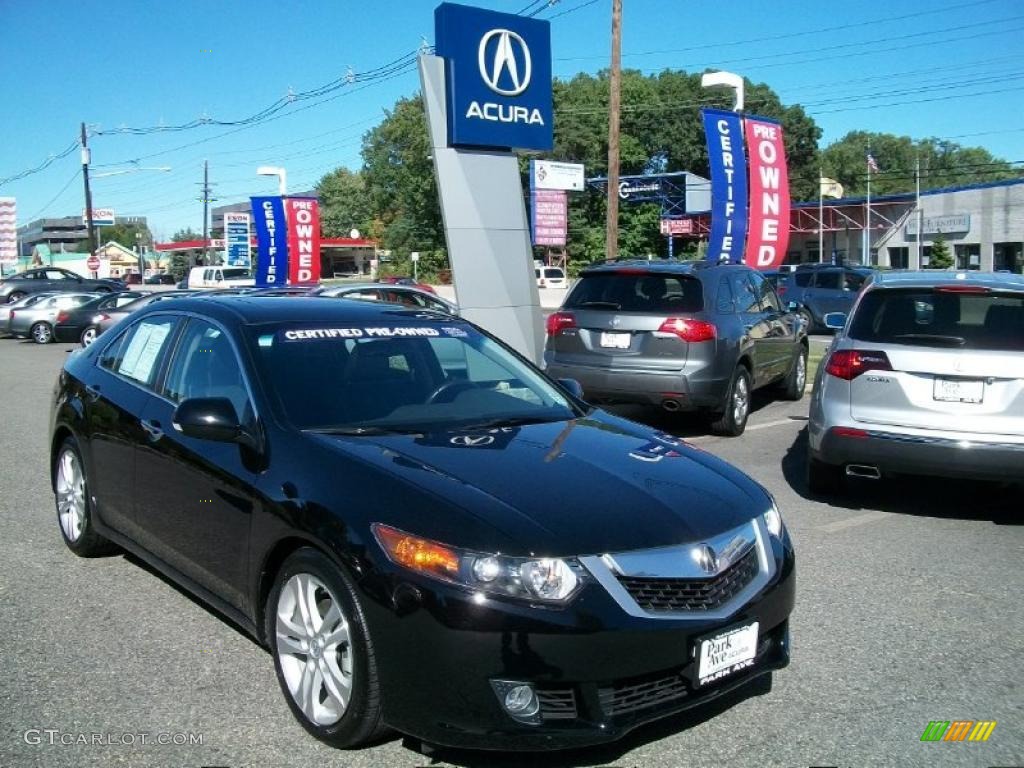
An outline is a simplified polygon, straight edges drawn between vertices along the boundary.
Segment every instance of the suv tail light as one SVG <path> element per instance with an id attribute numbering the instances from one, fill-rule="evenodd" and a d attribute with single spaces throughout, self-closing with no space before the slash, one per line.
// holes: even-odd
<path id="1" fill-rule="evenodd" d="M 573 314 L 566 312 L 555 312 L 548 316 L 546 322 L 546 330 L 548 336 L 555 336 L 562 330 L 566 328 L 573 328 L 577 327 L 576 321 Z"/>
<path id="2" fill-rule="evenodd" d="M 868 371 L 875 370 L 893 370 L 886 354 L 880 351 L 838 350 L 830 355 L 824 368 L 827 374 L 849 381 Z"/>
<path id="3" fill-rule="evenodd" d="M 63 323 L 67 321 L 70 316 L 66 310 L 60 310 L 56 316 L 56 323 Z"/>
<path id="4" fill-rule="evenodd" d="M 667 318 L 658 329 L 658 334 L 671 334 L 687 342 L 700 342 L 714 340 L 717 334 L 716 325 L 703 321 L 680 318 Z"/>

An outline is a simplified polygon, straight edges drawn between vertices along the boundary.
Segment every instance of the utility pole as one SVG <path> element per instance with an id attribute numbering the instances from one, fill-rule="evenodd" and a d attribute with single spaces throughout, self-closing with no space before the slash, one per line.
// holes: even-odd
<path id="1" fill-rule="evenodd" d="M 612 24 L 609 111 L 608 155 L 606 239 L 606 260 L 613 261 L 618 257 L 619 169 L 620 153 L 619 149 L 620 125 L 621 63 L 621 26 L 622 0 L 612 0 Z"/>
<path id="2" fill-rule="evenodd" d="M 211 197 L 211 192 L 208 175 L 208 160 L 204 160 L 204 174 L 202 187 L 201 200 L 203 204 L 203 238 L 202 261 L 204 265 L 209 265 L 209 218 L 208 213 L 209 207 L 209 203 L 213 201 Z"/>
<path id="3" fill-rule="evenodd" d="M 921 206 L 921 190 L 920 159 L 919 154 L 916 158 L 915 167 L 916 193 L 916 208 L 915 215 L 917 223 L 916 252 L 916 269 L 922 269 L 922 251 L 923 229 L 923 210 Z"/>
<path id="4" fill-rule="evenodd" d="M 90 151 L 87 145 L 87 133 L 85 123 L 81 122 L 81 149 L 82 169 L 84 184 L 86 218 L 90 256 L 95 253 L 97 247 L 92 212 L 92 202 L 89 178 Z"/>

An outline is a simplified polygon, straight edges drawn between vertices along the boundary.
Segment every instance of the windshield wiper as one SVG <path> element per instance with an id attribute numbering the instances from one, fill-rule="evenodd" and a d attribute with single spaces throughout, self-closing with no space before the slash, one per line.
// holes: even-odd
<path id="1" fill-rule="evenodd" d="M 621 309 L 621 304 L 615 302 L 605 301 L 587 301 L 575 305 L 576 308 L 595 307 L 599 307 L 617 310 Z"/>
<path id="2" fill-rule="evenodd" d="M 423 434 L 421 429 L 387 427 L 365 426 L 332 426 L 334 427 L 317 428 L 313 428 L 306 430 L 318 434 L 352 436 L 371 436 L 394 435 Z"/>
<path id="3" fill-rule="evenodd" d="M 545 423 L 564 420 L 560 417 L 522 416 L 524 417 L 511 417 L 497 418 L 469 424 L 459 425 L 451 431 L 461 431 L 519 426 L 530 424 Z"/>
<path id="4" fill-rule="evenodd" d="M 898 339 L 914 340 L 924 343 L 931 343 L 948 346 L 962 346 L 967 342 L 963 337 L 947 335 L 916 333 L 910 333 L 908 334 L 896 334 L 891 338 Z"/>

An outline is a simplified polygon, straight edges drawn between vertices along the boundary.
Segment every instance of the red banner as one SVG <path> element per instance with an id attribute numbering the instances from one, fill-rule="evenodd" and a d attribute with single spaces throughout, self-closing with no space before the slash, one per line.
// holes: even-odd
<path id="1" fill-rule="evenodd" d="M 320 248 L 320 226 L 318 200 L 314 198 L 285 198 L 285 205 L 288 235 L 289 277 L 289 284 L 313 283 L 319 282 L 321 269 Z"/>
<path id="2" fill-rule="evenodd" d="M 749 196 L 750 200 L 745 262 L 749 267 L 764 270 L 778 267 L 784 259 L 788 245 L 790 221 L 790 200 L 787 166 L 781 124 L 766 119 L 747 117 L 744 121 L 749 160 Z"/>

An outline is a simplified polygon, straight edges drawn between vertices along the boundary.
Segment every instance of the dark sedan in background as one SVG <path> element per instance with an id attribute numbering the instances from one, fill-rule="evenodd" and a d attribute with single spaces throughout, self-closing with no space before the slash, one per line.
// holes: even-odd
<path id="1" fill-rule="evenodd" d="M 96 314 L 94 320 L 97 335 L 101 334 L 135 312 L 154 303 L 196 294 L 199 291 L 191 290 L 172 290 L 147 294 L 121 306 L 108 308 Z"/>
<path id="2" fill-rule="evenodd" d="M 92 292 L 97 293 L 123 291 L 126 287 L 123 281 L 115 279 L 89 279 L 65 269 L 54 267 L 47 267 L 26 270 L 0 281 L 0 302 L 15 302 L 28 295 L 45 292 L 76 293 Z"/>
<path id="3" fill-rule="evenodd" d="M 62 342 L 71 341 L 79 342 L 86 347 L 94 341 L 97 334 L 97 314 L 115 310 L 145 296 L 149 296 L 152 292 L 133 290 L 98 296 L 83 304 L 59 310 L 53 325 L 53 336 L 56 341 Z"/>
<path id="4" fill-rule="evenodd" d="M 284 699 L 305 730 L 336 747 L 358 747 L 389 726 L 430 743 L 491 749 L 549 750 L 612 741 L 645 722 L 709 702 L 788 664 L 795 585 L 794 550 L 778 509 L 764 488 L 727 463 L 649 427 L 608 414 L 577 400 L 572 383 L 557 384 L 501 343 L 458 317 L 388 304 L 304 298 L 186 297 L 150 305 L 66 363 L 53 393 L 51 468 L 60 533 L 73 553 L 84 556 L 125 548 L 226 615 L 270 648 Z M 121 600 L 82 593 L 81 600 Z"/>

